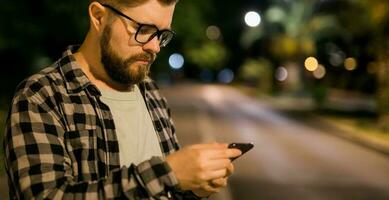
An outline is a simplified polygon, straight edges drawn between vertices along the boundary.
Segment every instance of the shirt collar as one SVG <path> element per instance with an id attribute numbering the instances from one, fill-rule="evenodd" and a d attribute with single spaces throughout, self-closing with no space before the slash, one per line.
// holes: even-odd
<path id="1" fill-rule="evenodd" d="M 69 93 L 77 93 L 91 85 L 93 85 L 91 82 L 82 70 L 80 66 L 77 62 L 74 55 L 74 51 L 75 53 L 79 47 L 80 46 L 72 45 L 74 46 L 69 46 L 63 54 L 62 57 L 58 62 L 59 67 L 61 75 L 62 75 L 65 81 L 65 86 Z M 98 95 L 100 92 L 97 90 Z M 98 88 L 94 87 L 96 91 L 96 89 Z"/>

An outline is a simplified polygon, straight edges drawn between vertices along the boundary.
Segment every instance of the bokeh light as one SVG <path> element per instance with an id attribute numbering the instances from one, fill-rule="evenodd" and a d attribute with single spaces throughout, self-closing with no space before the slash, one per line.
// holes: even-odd
<path id="1" fill-rule="evenodd" d="M 184 58 L 181 54 L 177 53 L 172 54 L 169 58 L 169 63 L 170 67 L 177 70 L 177 69 L 181 69 L 183 67 L 185 60 L 184 62 Z"/>
<path id="2" fill-rule="evenodd" d="M 281 66 L 282 67 L 278 67 L 276 70 L 275 76 L 276 80 L 280 81 L 281 82 L 285 81 L 288 77 L 288 72 L 286 68 Z"/>
<path id="3" fill-rule="evenodd" d="M 316 58 L 312 57 L 308 57 L 305 61 L 304 63 L 305 67 L 307 70 L 312 72 L 316 70 L 317 69 L 319 64 L 318 65 L 318 60 Z"/>
<path id="4" fill-rule="evenodd" d="M 350 58 L 352 57 L 345 59 L 344 64 L 345 68 L 349 71 L 352 71 L 356 69 L 357 67 L 357 62 L 355 58 Z"/>
<path id="5" fill-rule="evenodd" d="M 246 24 L 247 25 L 251 27 L 255 27 L 259 25 L 261 22 L 261 17 L 258 12 L 252 11 L 248 12 L 247 12 L 244 19 Z"/>
<path id="6" fill-rule="evenodd" d="M 279 7 L 274 7 L 276 6 L 269 8 L 266 13 L 266 14 L 265 18 L 266 16 L 267 21 L 275 23 L 276 22 L 281 22 L 284 17 L 285 17 L 285 12 Z"/>
<path id="7" fill-rule="evenodd" d="M 224 83 L 231 83 L 233 81 L 234 77 L 234 72 L 230 69 L 226 69 L 222 70 L 218 75 L 218 78 L 219 82 Z"/>
<path id="8" fill-rule="evenodd" d="M 333 53 L 330 54 L 330 58 L 329 61 L 331 65 L 336 67 L 341 66 L 344 62 L 345 58 L 345 54 L 341 51 L 337 51 L 339 52 Z"/>
<path id="9" fill-rule="evenodd" d="M 219 27 L 215 26 L 212 25 L 212 26 L 207 27 L 206 31 L 206 35 L 208 38 L 208 39 L 212 40 L 216 40 L 220 39 L 221 35 L 221 31 L 220 31 Z"/>
<path id="10" fill-rule="evenodd" d="M 313 75 L 316 79 L 320 79 L 324 78 L 324 77 L 326 74 L 326 68 L 322 65 L 318 65 L 317 69 L 314 71 L 313 70 Z"/>

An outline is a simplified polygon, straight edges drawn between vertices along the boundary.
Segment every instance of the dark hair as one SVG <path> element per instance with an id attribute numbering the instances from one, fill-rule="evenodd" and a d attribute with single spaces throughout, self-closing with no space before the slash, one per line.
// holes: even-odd
<path id="1" fill-rule="evenodd" d="M 144 4 L 145 3 L 149 1 L 150 0 L 90 0 L 90 4 L 91 3 L 95 1 L 101 3 L 109 4 L 110 5 L 120 7 L 127 7 L 125 6 L 133 7 Z M 157 0 L 161 3 L 165 5 L 170 5 L 175 4 L 180 0 Z"/>

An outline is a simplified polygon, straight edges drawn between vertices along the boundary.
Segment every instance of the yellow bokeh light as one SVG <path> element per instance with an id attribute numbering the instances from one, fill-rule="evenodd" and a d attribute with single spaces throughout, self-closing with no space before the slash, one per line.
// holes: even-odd
<path id="1" fill-rule="evenodd" d="M 350 71 L 355 70 L 357 67 L 357 62 L 355 58 L 347 58 L 344 63 L 345 68 Z"/>
<path id="2" fill-rule="evenodd" d="M 305 61 L 304 66 L 305 64 L 305 68 L 309 71 L 313 71 L 312 72 L 316 70 L 317 69 L 319 64 L 318 63 L 317 59 L 313 57 L 308 57 Z"/>

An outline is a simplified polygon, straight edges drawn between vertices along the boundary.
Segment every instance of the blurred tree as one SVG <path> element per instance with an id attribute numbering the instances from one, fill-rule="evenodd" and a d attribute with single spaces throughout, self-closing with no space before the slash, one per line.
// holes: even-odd
<path id="1" fill-rule="evenodd" d="M 268 94 L 272 92 L 273 79 L 272 77 L 273 71 L 273 67 L 271 62 L 265 58 L 260 58 L 258 59 L 247 59 L 245 63 L 241 66 L 239 73 L 240 77 L 247 83 L 251 86 L 254 86 L 258 88 L 257 92 L 261 93 L 262 94 Z"/>
<path id="2" fill-rule="evenodd" d="M 7 104 L 17 84 L 24 78 L 29 75 L 50 64 L 53 60 L 58 58 L 67 45 L 80 43 L 87 30 L 88 23 L 87 12 L 86 8 L 88 1 L 69 0 L 63 1 L 51 1 L 47 0 L 39 1 L 17 0 L 18 1 L 3 0 L 0 9 L 0 22 L 1 26 L 0 37 L 0 58 L 6 71 L 0 74 L 0 94 L 3 100 L 2 105 Z"/>
<path id="3" fill-rule="evenodd" d="M 372 55 L 374 55 L 376 62 L 376 73 L 378 82 L 377 95 L 376 93 L 379 116 L 379 125 L 383 130 L 389 131 L 389 41 L 388 37 L 389 33 L 389 13 L 387 12 L 389 9 L 389 1 L 375 0 L 370 0 L 368 1 L 360 1 L 362 7 L 366 8 L 370 20 L 371 26 L 370 25 L 371 30 L 370 31 L 372 35 L 371 39 L 371 43 L 369 45 L 369 49 Z"/>
<path id="4" fill-rule="evenodd" d="M 10 1 L 12 0 L 4 0 L 0 10 L 0 22 L 2 25 L 0 33 L 0 58 L 9 71 L 0 75 L 0 85 L 2 100 L 5 99 L 2 105 L 7 104 L 17 83 L 27 76 L 50 64 L 59 57 L 61 53 L 68 45 L 81 43 L 88 29 L 87 1 L 67 0 L 58 2 L 46 0 L 35 2 L 24 0 Z M 211 25 L 217 25 L 215 18 L 219 16 L 213 15 L 216 2 L 207 0 L 200 0 L 196 1 L 181 1 L 177 6 L 173 26 L 177 33 L 177 37 L 167 49 L 161 52 L 160 57 L 155 64 L 153 72 L 159 73 L 167 70 L 167 60 L 171 53 L 176 52 L 183 53 L 186 60 L 185 67 L 194 68 L 210 68 L 215 70 L 219 69 L 226 63 L 228 56 L 228 51 L 223 41 L 222 32 L 220 38 L 221 39 L 211 40 L 206 36 L 206 29 Z M 190 69 L 187 74 L 191 75 L 194 74 Z"/>
<path id="5" fill-rule="evenodd" d="M 379 115 L 378 124 L 383 130 L 389 131 L 389 40 L 387 36 L 389 35 L 389 13 L 387 12 L 389 9 L 389 1 L 377 0 L 359 0 L 357 1 L 350 1 L 347 9 L 338 12 L 337 15 L 342 25 L 354 39 L 362 38 L 362 40 L 357 40 L 351 45 L 355 49 L 363 49 L 363 54 L 367 54 L 375 61 L 365 65 L 366 73 L 374 73 L 376 77 L 377 83 L 376 93 L 377 111 Z"/>
<path id="6" fill-rule="evenodd" d="M 247 29 L 242 36 L 242 44 L 249 47 L 262 38 L 266 41 L 271 41 L 263 44 L 270 53 L 269 57 L 278 64 L 287 68 L 291 75 L 294 74 L 297 76 L 289 76 L 288 81 L 284 88 L 289 92 L 299 92 L 303 90 L 304 85 L 302 82 L 303 68 L 301 67 L 305 58 L 316 55 L 317 43 L 319 39 L 338 34 L 342 34 L 342 30 L 336 20 L 334 16 L 324 13 L 316 14 L 315 9 L 321 2 L 306 0 L 282 1 L 284 0 L 273 0 L 273 4 L 266 11 L 263 25 L 256 28 Z"/>
<path id="7" fill-rule="evenodd" d="M 181 50 L 188 61 L 190 66 L 194 66 L 200 69 L 220 69 L 226 63 L 228 51 L 222 40 L 222 34 L 218 39 L 212 40 L 207 37 L 206 32 L 207 28 L 212 25 L 212 13 L 214 13 L 214 1 L 204 0 L 200 0 L 196 1 L 180 1 L 177 7 L 173 24 L 173 26 L 177 33 L 177 40 L 179 44 L 173 47 L 176 51 Z"/>
<path id="8" fill-rule="evenodd" d="M 199 67 L 201 68 L 210 69 L 219 69 L 223 67 L 225 63 L 227 56 L 227 50 L 223 44 L 219 42 L 203 42 L 201 46 L 197 46 L 196 48 L 189 48 L 185 51 L 191 61 Z"/>

